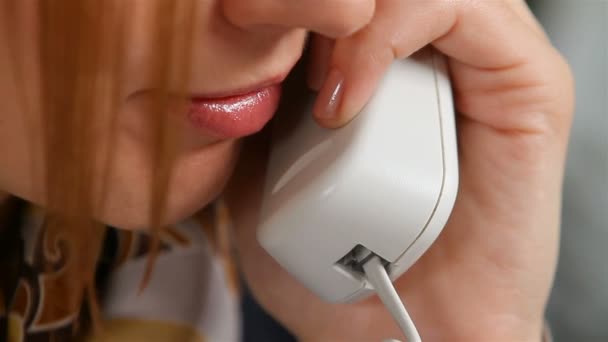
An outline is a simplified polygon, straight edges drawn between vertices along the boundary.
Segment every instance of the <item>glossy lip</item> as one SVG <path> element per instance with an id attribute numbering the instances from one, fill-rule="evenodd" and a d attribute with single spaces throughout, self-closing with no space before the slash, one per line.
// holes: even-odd
<path id="1" fill-rule="evenodd" d="M 189 122 L 203 134 L 221 139 L 238 138 L 253 134 L 262 129 L 270 120 L 276 111 L 280 100 L 281 90 L 281 82 L 286 77 L 280 77 L 259 84 L 255 86 L 231 91 L 192 97 L 191 104 L 187 116 Z"/>

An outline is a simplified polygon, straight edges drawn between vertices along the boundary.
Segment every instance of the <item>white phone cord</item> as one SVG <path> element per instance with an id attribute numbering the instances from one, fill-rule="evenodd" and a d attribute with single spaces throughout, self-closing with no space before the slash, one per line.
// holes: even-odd
<path id="1" fill-rule="evenodd" d="M 384 266 L 378 256 L 374 255 L 366 262 L 362 266 L 368 281 L 373 286 L 379 297 L 385 306 L 397 323 L 406 337 L 408 342 L 422 342 L 419 334 L 402 301 L 394 287 Z"/>

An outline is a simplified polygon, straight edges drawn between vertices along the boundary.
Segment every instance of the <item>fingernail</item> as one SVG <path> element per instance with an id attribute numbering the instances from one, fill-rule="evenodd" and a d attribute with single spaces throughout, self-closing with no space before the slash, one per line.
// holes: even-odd
<path id="1" fill-rule="evenodd" d="M 336 116 L 338 108 L 342 100 L 344 78 L 341 72 L 336 69 L 332 69 L 327 76 L 325 82 L 318 95 L 313 112 L 319 118 L 332 118 Z"/>

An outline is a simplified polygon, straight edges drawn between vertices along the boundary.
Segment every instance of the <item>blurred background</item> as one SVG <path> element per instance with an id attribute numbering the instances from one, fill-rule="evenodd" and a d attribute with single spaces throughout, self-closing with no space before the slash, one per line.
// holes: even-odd
<path id="1" fill-rule="evenodd" d="M 561 252 L 557 275 L 547 314 L 553 333 L 555 342 L 570 341 L 608 341 L 608 0 L 528 0 L 529 4 L 546 29 L 554 44 L 569 61 L 575 74 L 577 97 L 576 112 L 569 151 L 564 188 Z"/>

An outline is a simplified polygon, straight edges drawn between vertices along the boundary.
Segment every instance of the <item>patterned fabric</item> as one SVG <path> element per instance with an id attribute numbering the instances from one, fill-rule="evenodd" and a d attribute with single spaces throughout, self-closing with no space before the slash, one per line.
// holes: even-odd
<path id="1" fill-rule="evenodd" d="M 150 246 L 150 236 L 145 232 L 137 232 L 108 228 L 104 244 L 103 255 L 98 264 L 99 285 L 97 290 L 101 300 L 103 330 L 99 335 L 83 338 L 91 342 L 114 341 L 186 341 L 239 341 L 241 321 L 239 306 L 239 293 L 237 273 L 232 260 L 227 226 L 229 222 L 225 207 L 219 202 L 192 218 L 161 232 L 161 247 L 152 276 L 145 290 L 139 293 Z M 38 208 L 26 207 L 21 220 L 11 220 L 21 224 L 22 247 L 13 240 L 12 246 L 0 246 L 0 260 L 12 260 L 13 265 L 1 265 L 3 270 L 19 269 L 18 273 L 7 272 L 2 278 L 0 298 L 0 342 L 55 342 L 71 340 L 76 327 L 83 326 L 84 317 L 78 313 L 87 311 L 79 307 L 71 308 L 65 302 L 65 289 L 61 288 L 62 266 L 69 255 L 58 246 L 45 249 L 44 213 Z M 13 253 L 12 259 L 3 254 Z M 50 263 L 54 266 L 45 268 Z"/>

